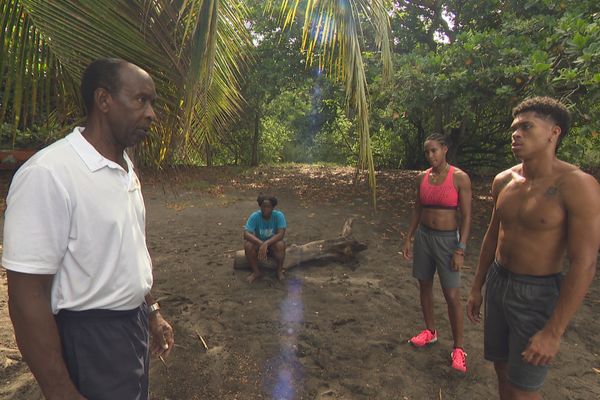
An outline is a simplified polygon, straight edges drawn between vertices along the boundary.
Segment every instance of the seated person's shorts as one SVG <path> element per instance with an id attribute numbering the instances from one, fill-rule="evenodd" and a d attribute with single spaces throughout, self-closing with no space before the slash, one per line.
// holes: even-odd
<path id="1" fill-rule="evenodd" d="M 456 288 L 460 287 L 460 272 L 452 270 L 451 264 L 454 251 L 457 247 L 459 240 L 459 236 L 457 230 L 449 231 L 444 231 L 432 229 L 422 225 L 419 225 L 415 233 L 413 249 L 414 256 L 413 261 L 413 276 L 418 279 L 427 281 L 432 280 L 437 269 L 442 288 Z"/>
<path id="2" fill-rule="evenodd" d="M 267 252 L 267 257 L 269 258 L 273 258 L 274 256 L 274 254 L 273 245 L 269 246 L 268 245 Z M 286 249 L 287 251 L 287 246 L 285 242 L 285 241 L 281 240 L 283 241 L 281 241 Z M 259 246 L 255 245 L 258 252 L 258 250 Z"/>
<path id="3" fill-rule="evenodd" d="M 514 386 L 527 391 L 537 391 L 542 385 L 548 370 L 548 366 L 534 366 L 524 361 L 521 354 L 527 346 L 530 338 L 544 327 L 552 313 L 559 295 L 560 285 L 562 274 L 557 274 L 546 276 L 536 276 L 515 274 L 502 267 L 498 262 L 494 261 L 489 270 L 486 278 L 484 330 L 484 358 L 490 361 L 507 361 L 507 378 Z"/>

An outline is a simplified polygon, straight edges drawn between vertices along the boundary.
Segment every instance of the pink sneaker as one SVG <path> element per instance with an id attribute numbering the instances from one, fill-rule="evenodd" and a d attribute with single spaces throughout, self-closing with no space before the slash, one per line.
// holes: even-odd
<path id="1" fill-rule="evenodd" d="M 452 364 L 452 368 L 462 373 L 466 373 L 467 371 L 466 358 L 467 354 L 463 351 L 463 349 L 457 347 L 453 350 L 451 354 Z"/>
<path id="2" fill-rule="evenodd" d="M 428 329 L 425 329 L 415 336 L 411 338 L 409 342 L 413 345 L 417 347 L 423 347 L 437 342 L 437 332 L 435 331 L 433 332 Z"/>

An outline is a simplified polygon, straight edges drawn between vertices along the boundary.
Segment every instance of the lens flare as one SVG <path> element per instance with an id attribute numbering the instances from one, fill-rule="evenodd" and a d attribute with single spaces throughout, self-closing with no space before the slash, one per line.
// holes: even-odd
<path id="1" fill-rule="evenodd" d="M 293 400 L 298 386 L 302 377 L 302 367 L 297 358 L 298 344 L 298 335 L 301 329 L 304 314 L 302 298 L 302 281 L 298 279 L 289 279 L 286 285 L 287 295 L 280 306 L 280 320 L 281 324 L 280 341 L 280 353 L 274 361 L 274 368 L 276 379 L 271 392 L 273 400 Z"/>

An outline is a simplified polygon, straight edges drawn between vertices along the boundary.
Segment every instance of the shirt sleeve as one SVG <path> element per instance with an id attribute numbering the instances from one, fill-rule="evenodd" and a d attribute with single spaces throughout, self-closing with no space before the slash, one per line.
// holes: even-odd
<path id="1" fill-rule="evenodd" d="M 68 195 L 64 187 L 56 180 L 51 171 L 44 167 L 32 164 L 16 174 L 11 185 L 7 199 L 4 228 L 4 246 L 2 260 L 2 265 L 7 269 L 18 272 L 37 274 L 56 274 L 66 252 L 69 238 L 70 216 L 70 203 Z"/>
<path id="2" fill-rule="evenodd" d="M 276 221 L 276 230 L 282 229 L 286 229 L 287 227 L 287 223 L 283 212 L 280 212 L 276 215 L 278 215 L 278 217 Z"/>
<path id="3" fill-rule="evenodd" d="M 244 227 L 244 230 L 251 233 L 255 234 L 256 232 L 256 222 L 255 213 L 252 213 L 249 217 Z"/>

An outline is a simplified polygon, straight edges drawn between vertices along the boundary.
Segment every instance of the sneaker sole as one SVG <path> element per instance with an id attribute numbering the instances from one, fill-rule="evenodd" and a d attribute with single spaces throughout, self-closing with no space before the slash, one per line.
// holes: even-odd
<path id="1" fill-rule="evenodd" d="M 438 341 L 438 339 L 433 340 L 425 344 L 420 346 L 415 344 L 410 340 L 407 341 L 414 347 L 417 348 L 421 348 L 428 347 L 432 345 L 437 343 Z"/>

